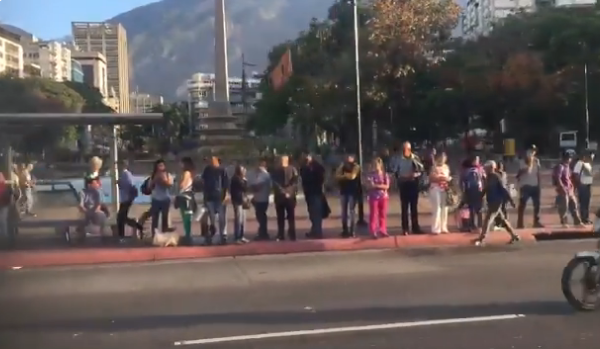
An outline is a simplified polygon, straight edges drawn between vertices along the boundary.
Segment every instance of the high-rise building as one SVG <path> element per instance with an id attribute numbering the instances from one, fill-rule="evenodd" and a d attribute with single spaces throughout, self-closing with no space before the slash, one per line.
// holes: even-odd
<path id="1" fill-rule="evenodd" d="M 154 107 L 164 104 L 164 100 L 162 96 L 148 94 L 144 93 L 134 92 L 130 96 L 130 101 L 132 110 L 131 112 L 136 114 L 145 113 L 151 113 Z"/>
<path id="2" fill-rule="evenodd" d="M 99 52 L 106 58 L 107 79 L 109 90 L 113 88 L 116 94 L 114 100 L 118 99 L 119 112 L 124 113 L 130 113 L 129 69 L 129 63 L 127 37 L 125 28 L 120 24 L 116 23 L 98 22 L 72 22 L 72 34 L 75 45 L 85 52 Z"/>
<path id="3" fill-rule="evenodd" d="M 20 43 L 21 37 L 18 35 L 0 27 L 0 74 L 8 74 L 20 77 L 23 77 L 24 71 L 23 49 Z"/>
<path id="4" fill-rule="evenodd" d="M 598 0 L 468 0 L 461 20 L 462 34 L 467 38 L 474 38 L 483 35 L 488 35 L 493 29 L 495 23 L 509 16 L 522 12 L 534 12 L 541 8 L 554 7 L 577 8 L 594 8 Z"/>
<path id="5" fill-rule="evenodd" d="M 115 95 L 111 96 L 109 90 L 107 76 L 107 68 L 106 59 L 103 54 L 96 52 L 86 52 L 76 51 L 72 53 L 73 59 L 78 62 L 81 67 L 81 70 L 83 74 L 83 82 L 90 86 L 97 88 L 105 98 L 116 97 Z"/>
<path id="6" fill-rule="evenodd" d="M 72 81 L 80 83 L 84 83 L 84 74 L 82 68 L 82 66 L 80 62 L 72 58 L 71 63 L 72 70 L 71 79 Z"/>
<path id="7" fill-rule="evenodd" d="M 30 38 L 22 38 L 21 43 L 23 45 L 25 64 L 31 64 L 39 66 L 41 70 L 41 77 L 58 81 L 70 81 L 72 77 L 71 52 L 67 45 L 56 41 L 39 41 L 36 37 Z"/>

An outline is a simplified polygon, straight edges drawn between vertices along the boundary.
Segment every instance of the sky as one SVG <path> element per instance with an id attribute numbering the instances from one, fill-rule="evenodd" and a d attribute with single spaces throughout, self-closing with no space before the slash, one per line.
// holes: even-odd
<path id="1" fill-rule="evenodd" d="M 70 34 L 72 21 L 103 21 L 135 8 L 158 0 L 110 0 L 106 1 L 90 0 L 0 0 L 0 23 L 13 25 L 31 33 L 37 37 L 44 39 L 60 38 Z"/>

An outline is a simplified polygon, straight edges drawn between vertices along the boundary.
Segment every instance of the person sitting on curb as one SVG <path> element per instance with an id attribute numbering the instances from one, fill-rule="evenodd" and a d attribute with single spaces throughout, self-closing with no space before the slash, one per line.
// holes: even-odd
<path id="1" fill-rule="evenodd" d="M 99 233 L 102 238 L 105 238 L 105 232 L 107 224 L 108 215 L 106 210 L 102 203 L 102 197 L 100 184 L 100 180 L 98 177 L 86 178 L 85 187 L 80 194 L 80 200 L 79 209 L 83 216 L 83 221 L 79 228 L 79 231 L 82 235 L 82 239 L 88 232 L 87 230 L 89 226 L 94 225 L 99 226 Z"/>

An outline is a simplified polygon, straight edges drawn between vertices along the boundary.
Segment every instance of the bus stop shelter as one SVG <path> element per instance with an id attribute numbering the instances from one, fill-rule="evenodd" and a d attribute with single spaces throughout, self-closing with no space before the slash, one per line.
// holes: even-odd
<path id="1" fill-rule="evenodd" d="M 13 149 L 11 145 L 12 141 L 26 130 L 35 127 L 40 127 L 62 125 L 66 126 L 81 125 L 113 125 L 112 139 L 110 149 L 110 159 L 111 191 L 114 205 L 118 207 L 119 197 L 117 188 L 118 174 L 118 148 L 117 125 L 133 125 L 154 124 L 161 123 L 163 119 L 163 115 L 159 113 L 129 114 L 97 113 L 10 113 L 4 114 L 0 113 L 0 139 L 1 153 L 4 154 L 4 162 L 1 166 L 9 171 L 13 166 Z"/>

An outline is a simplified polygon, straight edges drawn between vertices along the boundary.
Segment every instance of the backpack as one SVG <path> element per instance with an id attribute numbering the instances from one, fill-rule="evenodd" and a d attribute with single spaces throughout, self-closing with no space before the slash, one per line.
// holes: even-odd
<path id="1" fill-rule="evenodd" d="M 150 177 L 149 177 L 145 179 L 140 187 L 140 190 L 142 194 L 146 195 L 150 195 L 152 194 L 152 190 L 149 185 Z"/>
<path id="2" fill-rule="evenodd" d="M 483 187 L 482 178 L 481 174 L 478 169 L 472 168 L 467 171 L 467 172 L 465 176 L 464 183 L 464 189 L 467 191 L 482 191 Z"/>

